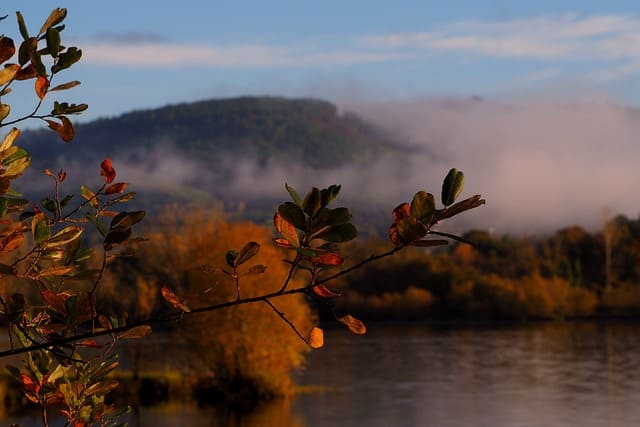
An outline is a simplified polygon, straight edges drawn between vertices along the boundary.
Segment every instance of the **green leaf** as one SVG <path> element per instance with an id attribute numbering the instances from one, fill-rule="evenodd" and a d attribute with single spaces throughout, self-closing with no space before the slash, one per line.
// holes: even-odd
<path id="1" fill-rule="evenodd" d="M 314 239 L 321 239 L 330 242 L 338 243 L 345 242 L 352 240 L 357 236 L 357 230 L 353 224 L 349 223 L 346 223 L 330 226 L 329 226 L 324 230 L 313 236 Z"/>
<path id="2" fill-rule="evenodd" d="M 303 202 L 303 211 L 312 218 L 320 209 L 321 207 L 321 194 L 319 188 L 313 187 L 311 191 L 307 194 Z"/>
<path id="3" fill-rule="evenodd" d="M 410 208 L 410 216 L 427 226 L 431 224 L 435 210 L 435 202 L 434 197 L 431 193 L 427 193 L 421 190 L 414 195 Z"/>
<path id="4" fill-rule="evenodd" d="M 78 226 L 69 226 L 56 233 L 47 240 L 43 242 L 43 247 L 47 248 L 59 246 L 64 245 L 73 241 L 79 238 L 83 232 L 83 228 Z"/>
<path id="5" fill-rule="evenodd" d="M 325 189 L 321 189 L 321 207 L 325 207 L 335 199 L 338 195 L 340 191 L 341 187 L 340 185 L 332 185 Z"/>
<path id="6" fill-rule="evenodd" d="M 259 252 L 260 246 L 257 242 L 249 242 L 244 246 L 238 254 L 234 261 L 234 266 L 236 267 L 246 262 L 253 257 Z"/>
<path id="7" fill-rule="evenodd" d="M 442 202 L 445 207 L 451 205 L 459 195 L 462 190 L 464 182 L 464 176 L 463 172 L 456 169 L 452 168 L 447 175 L 444 180 L 442 188 Z"/>
<path id="8" fill-rule="evenodd" d="M 303 211 L 297 204 L 290 202 L 286 202 L 278 206 L 278 213 L 287 221 L 292 224 L 297 228 L 306 232 L 307 228 L 307 221 Z"/>
<path id="9" fill-rule="evenodd" d="M 48 28 L 46 31 L 46 37 L 47 47 L 51 56 L 55 58 L 59 54 L 61 46 L 61 38 L 59 32 L 53 28 Z"/>
<path id="10" fill-rule="evenodd" d="M 106 225 L 94 214 L 88 213 L 85 216 L 97 229 L 102 236 L 103 237 L 105 237 L 107 233 Z"/>
<path id="11" fill-rule="evenodd" d="M 234 267 L 236 265 L 235 261 L 238 255 L 238 252 L 234 250 L 228 250 L 225 255 L 225 260 L 230 267 Z"/>
<path id="12" fill-rule="evenodd" d="M 301 198 L 297 192 L 294 188 L 285 183 L 285 187 L 288 192 L 297 206 L 301 208 L 302 208 L 303 204 L 303 202 Z"/>
<path id="13" fill-rule="evenodd" d="M 313 222 L 312 233 L 315 233 L 319 230 L 327 226 L 340 224 L 347 223 L 351 220 L 351 214 L 348 209 L 343 207 L 331 209 L 325 207 L 320 210 L 316 216 L 315 220 Z"/>
<path id="14" fill-rule="evenodd" d="M 34 240 L 36 244 L 40 244 L 45 241 L 49 239 L 51 235 L 51 231 L 48 217 L 42 212 L 35 215 L 32 220 L 32 232 Z"/>
<path id="15" fill-rule="evenodd" d="M 28 53 L 29 53 L 29 59 L 34 67 L 38 75 L 42 77 L 47 77 L 47 73 L 41 56 L 37 51 L 37 39 L 33 38 L 34 40 L 30 46 Z"/>
<path id="16" fill-rule="evenodd" d="M 61 52 L 56 62 L 52 67 L 51 70 L 54 74 L 59 72 L 70 67 L 74 64 L 79 61 L 82 55 L 82 51 L 75 47 L 69 47 L 65 52 Z"/>
<path id="17" fill-rule="evenodd" d="M 40 203 L 43 208 L 50 212 L 56 212 L 57 208 L 56 204 L 54 200 L 50 198 L 43 198 Z"/>
<path id="18" fill-rule="evenodd" d="M 19 27 L 19 30 L 24 40 L 26 40 L 30 38 L 22 15 L 18 10 L 16 13 Z"/>

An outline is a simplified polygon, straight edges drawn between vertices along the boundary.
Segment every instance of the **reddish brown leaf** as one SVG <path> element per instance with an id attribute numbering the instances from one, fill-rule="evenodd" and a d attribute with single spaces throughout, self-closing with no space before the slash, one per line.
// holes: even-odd
<path id="1" fill-rule="evenodd" d="M 340 296 L 340 294 L 333 291 L 323 285 L 317 285 L 312 288 L 313 292 L 318 296 L 322 298 L 331 298 L 335 297 Z"/>
<path id="2" fill-rule="evenodd" d="M 15 77 L 15 80 L 26 80 L 30 79 L 35 78 L 38 76 L 37 72 L 34 66 L 30 63 L 30 64 L 20 69 L 17 73 Z"/>
<path id="3" fill-rule="evenodd" d="M 295 247 L 289 243 L 286 239 L 282 238 L 275 238 L 273 240 L 276 245 L 283 248 L 291 249 L 295 249 Z"/>
<path id="4" fill-rule="evenodd" d="M 100 344 L 95 340 L 93 339 L 85 339 L 87 340 L 80 341 L 76 343 L 76 346 L 80 347 L 93 348 L 101 348 L 104 346 Z"/>
<path id="5" fill-rule="evenodd" d="M 397 223 L 401 220 L 410 216 L 410 207 L 409 203 L 402 203 L 395 208 L 392 213 L 393 218 L 395 223 Z"/>
<path id="6" fill-rule="evenodd" d="M 60 116 L 60 120 L 62 121 L 62 128 L 58 132 L 59 136 L 67 143 L 74 139 L 75 131 L 71 122 L 68 118 L 64 116 Z"/>
<path id="7" fill-rule="evenodd" d="M 101 169 L 100 175 L 105 177 L 105 182 L 108 184 L 112 183 L 115 178 L 116 174 L 116 173 L 111 163 L 111 162 L 110 158 L 106 157 L 100 165 Z"/>
<path id="8" fill-rule="evenodd" d="M 393 244 L 397 246 L 403 244 L 402 240 L 400 238 L 396 224 L 392 224 L 389 229 L 389 236 L 390 240 Z"/>
<path id="9" fill-rule="evenodd" d="M 309 258 L 312 263 L 319 264 L 327 266 L 336 266 L 340 265 L 345 261 L 340 256 L 334 253 L 326 253 L 318 256 L 312 257 Z"/>
<path id="10" fill-rule="evenodd" d="M 48 290 L 42 290 L 41 294 L 46 303 L 50 306 L 50 309 L 58 313 L 58 314 L 65 315 L 67 311 L 66 309 L 65 302 L 68 298 L 70 294 L 64 293 L 56 294 Z"/>
<path id="11" fill-rule="evenodd" d="M 274 225 L 276 229 L 289 243 L 295 247 L 300 247 L 299 238 L 296 230 L 294 226 L 289 222 L 284 219 L 280 214 L 276 212 L 274 219 Z"/>
<path id="12" fill-rule="evenodd" d="M 41 76 L 36 79 L 35 86 L 35 91 L 38 97 L 42 100 L 46 95 L 47 91 L 49 87 L 49 82 L 47 78 Z"/>
<path id="13" fill-rule="evenodd" d="M 320 348 L 324 345 L 324 336 L 323 331 L 321 328 L 317 327 L 313 327 L 309 335 L 308 342 L 311 347 L 315 349 Z"/>
<path id="14" fill-rule="evenodd" d="M 164 285 L 161 290 L 162 295 L 164 299 L 174 307 L 174 308 L 182 310 L 184 312 L 190 312 L 190 309 L 184 303 L 184 301 L 173 292 Z"/>
<path id="15" fill-rule="evenodd" d="M 152 330 L 151 326 L 147 325 L 141 325 L 133 328 L 127 331 L 118 334 L 118 338 L 123 339 L 139 339 L 151 334 Z"/>
<path id="16" fill-rule="evenodd" d="M 110 194 L 120 194 L 124 193 L 124 192 L 128 186 L 128 183 L 120 182 L 119 183 L 115 183 L 105 188 L 105 194 L 109 195 Z"/>
<path id="17" fill-rule="evenodd" d="M 0 63 L 4 62 L 11 58 L 15 53 L 15 47 L 14 43 L 12 39 L 8 37 L 0 36 Z"/>
<path id="18" fill-rule="evenodd" d="M 344 324 L 345 324 L 352 333 L 361 335 L 366 333 L 367 329 L 363 322 L 350 315 L 346 315 L 341 317 L 337 320 Z"/>

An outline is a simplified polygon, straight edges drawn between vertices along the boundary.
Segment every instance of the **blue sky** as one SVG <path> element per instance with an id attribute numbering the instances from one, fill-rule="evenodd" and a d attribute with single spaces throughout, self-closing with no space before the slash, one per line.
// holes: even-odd
<path id="1" fill-rule="evenodd" d="M 90 108 L 83 119 L 117 115 L 127 111 L 207 98 L 261 94 L 320 97 L 342 102 L 350 98 L 403 99 L 427 95 L 499 98 L 540 94 L 571 97 L 588 96 L 608 97 L 625 104 L 640 105 L 640 1 L 539 0 L 501 1 L 460 0 L 438 1 L 334 1 L 313 2 L 296 0 L 218 2 L 189 0 L 174 2 L 140 0 L 99 2 L 82 0 L 64 2 L 3 0 L 0 12 L 11 16 L 1 23 L 4 34 L 18 38 L 13 12 L 20 9 L 31 27 L 37 29 L 53 7 L 66 7 L 69 11 L 64 40 L 83 49 L 83 62 L 68 74 L 68 79 L 82 80 L 82 86 L 65 95 L 68 101 L 89 103 Z"/>

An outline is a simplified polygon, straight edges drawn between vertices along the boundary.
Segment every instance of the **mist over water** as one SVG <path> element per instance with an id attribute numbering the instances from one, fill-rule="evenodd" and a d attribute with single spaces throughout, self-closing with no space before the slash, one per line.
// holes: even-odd
<path id="1" fill-rule="evenodd" d="M 402 102 L 360 102 L 356 104 L 343 103 L 339 109 L 353 112 L 387 132 L 392 140 L 411 148 L 376 159 L 327 170 L 317 170 L 281 157 L 273 157 L 261 162 L 249 154 L 233 155 L 225 154 L 196 159 L 184 155 L 176 142 L 164 140 L 134 155 L 116 152 L 111 156 L 120 180 L 130 182 L 130 190 L 142 193 L 170 188 L 177 194 L 184 188 L 195 188 L 214 197 L 236 198 L 251 204 L 253 199 L 281 201 L 289 199 L 283 184 L 287 182 L 303 194 L 312 186 L 322 187 L 332 184 L 343 184 L 339 203 L 352 207 L 356 204 L 369 204 L 387 215 L 398 203 L 409 201 L 416 191 L 425 190 L 439 197 L 442 179 L 452 166 L 464 171 L 466 182 L 462 198 L 481 193 L 487 201 L 486 205 L 451 221 L 448 230 L 458 232 L 471 228 L 490 229 L 499 234 L 548 233 L 569 225 L 580 225 L 592 231 L 600 228 L 606 217 L 619 213 L 636 218 L 640 209 L 640 199 L 635 190 L 640 180 L 640 143 L 640 111 L 613 103 L 583 101 L 565 104 L 541 101 L 520 101 L 509 104 L 470 98 L 425 98 Z M 81 176 L 84 181 L 100 183 L 97 161 L 95 171 L 84 164 L 61 163 L 68 170 Z"/>

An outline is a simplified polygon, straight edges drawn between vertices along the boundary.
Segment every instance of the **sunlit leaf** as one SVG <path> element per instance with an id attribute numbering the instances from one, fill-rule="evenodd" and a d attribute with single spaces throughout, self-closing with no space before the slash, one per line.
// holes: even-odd
<path id="1" fill-rule="evenodd" d="M 116 173 L 112 165 L 110 158 L 106 157 L 102 162 L 100 166 L 100 175 L 105 177 L 105 182 L 109 184 L 112 183 L 115 178 L 116 174 Z"/>
<path id="2" fill-rule="evenodd" d="M 0 240 L 0 256 L 10 252 L 14 251 L 20 247 L 24 239 L 22 232 L 18 231 L 11 233 Z"/>
<path id="3" fill-rule="evenodd" d="M 49 219 L 45 213 L 38 213 L 33 217 L 32 222 L 32 233 L 35 243 L 39 244 L 47 240 L 51 236 L 51 231 L 49 223 Z"/>
<path id="4" fill-rule="evenodd" d="M 249 242 L 241 249 L 234 261 L 234 266 L 236 267 L 246 262 L 253 257 L 259 252 L 260 246 L 257 242 Z"/>
<path id="5" fill-rule="evenodd" d="M 64 83 L 56 86 L 48 90 L 50 91 L 50 92 L 70 89 L 77 86 L 81 84 L 81 82 L 79 81 L 69 81 L 71 82 Z"/>
<path id="6" fill-rule="evenodd" d="M 118 334 L 118 338 L 127 339 L 139 339 L 147 336 L 152 333 L 152 328 L 148 325 L 140 325 L 126 331 Z"/>
<path id="7" fill-rule="evenodd" d="M 283 238 L 277 238 L 273 239 L 273 241 L 277 246 L 288 249 L 295 249 L 295 246 L 294 246 L 287 240 Z"/>
<path id="8" fill-rule="evenodd" d="M 20 65 L 16 64 L 5 64 L 3 68 L 0 71 L 0 85 L 4 85 L 14 79 L 17 73 L 20 69 Z"/>
<path id="9" fill-rule="evenodd" d="M 333 298 L 339 296 L 340 296 L 340 294 L 333 291 L 323 285 L 317 285 L 312 288 L 313 292 L 318 296 L 322 298 Z"/>
<path id="10" fill-rule="evenodd" d="M 81 192 L 81 196 L 86 200 L 89 201 L 91 205 L 95 208 L 99 208 L 99 201 L 95 193 L 83 185 L 82 184 L 80 188 Z"/>
<path id="11" fill-rule="evenodd" d="M 291 223 L 287 221 L 277 212 L 274 217 L 274 225 L 276 229 L 289 243 L 295 247 L 300 247 L 299 237 L 295 228 Z"/>
<path id="12" fill-rule="evenodd" d="M 59 314 L 64 315 L 67 313 L 67 308 L 65 302 L 69 297 L 69 293 L 64 293 L 56 294 L 48 290 L 41 291 L 41 295 L 46 303 L 50 309 Z"/>
<path id="13" fill-rule="evenodd" d="M 0 122 L 6 118 L 10 113 L 10 106 L 7 104 L 1 104 L 0 102 Z"/>
<path id="14" fill-rule="evenodd" d="M 104 395 L 111 391 L 119 386 L 119 382 L 116 380 L 106 380 L 106 381 L 93 384 L 87 388 L 83 393 L 87 396 L 100 395 Z"/>
<path id="15" fill-rule="evenodd" d="M 83 232 L 83 228 L 79 226 L 69 226 L 56 233 L 48 239 L 41 244 L 46 248 L 60 246 L 71 242 L 79 238 Z"/>
<path id="16" fill-rule="evenodd" d="M 0 152 L 2 152 L 6 150 L 11 147 L 20 134 L 21 132 L 19 129 L 14 127 L 9 132 L 5 137 L 0 145 Z"/>
<path id="17" fill-rule="evenodd" d="M 13 41 L 10 37 L 0 36 L 0 64 L 10 59 L 15 53 L 16 49 Z"/>
<path id="18" fill-rule="evenodd" d="M 322 329 L 318 327 L 313 327 L 309 333 L 308 342 L 310 347 L 317 349 L 323 347 L 324 343 L 324 334 Z"/>
<path id="19" fill-rule="evenodd" d="M 41 100 L 45 98 L 49 85 L 49 80 L 45 77 L 40 76 L 36 79 L 35 84 L 35 91 L 37 95 Z"/>
<path id="20" fill-rule="evenodd" d="M 62 276 L 66 275 L 74 270 L 74 266 L 57 266 L 53 267 L 47 268 L 38 272 L 36 276 L 38 278 L 56 276 Z"/>
<path id="21" fill-rule="evenodd" d="M 179 297 L 173 292 L 164 285 L 161 290 L 161 293 L 164 299 L 174 307 L 174 308 L 179 309 L 184 312 L 190 312 L 189 307 L 185 305 L 184 300 Z"/>
<path id="22" fill-rule="evenodd" d="M 303 202 L 301 198 L 293 187 L 288 185 L 289 184 L 285 183 L 285 187 L 288 192 L 297 206 L 301 208 L 302 208 L 303 204 Z"/>
<path id="23" fill-rule="evenodd" d="M 339 318 L 338 317 L 338 321 L 346 325 L 352 333 L 361 335 L 366 333 L 367 329 L 363 322 L 350 315 L 346 315 Z"/>
<path id="24" fill-rule="evenodd" d="M 65 18 L 67 14 L 67 8 L 55 8 L 50 14 L 47 19 L 42 26 L 40 30 L 39 34 L 44 34 L 49 28 L 54 26 L 62 22 Z"/>
<path id="25" fill-rule="evenodd" d="M 79 341 L 74 344 L 78 347 L 91 348 L 100 348 L 104 347 L 103 345 L 98 343 L 95 339 L 84 339 L 86 340 Z"/>

